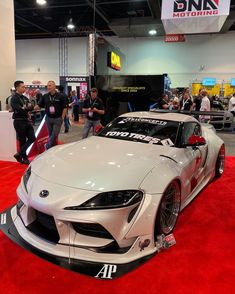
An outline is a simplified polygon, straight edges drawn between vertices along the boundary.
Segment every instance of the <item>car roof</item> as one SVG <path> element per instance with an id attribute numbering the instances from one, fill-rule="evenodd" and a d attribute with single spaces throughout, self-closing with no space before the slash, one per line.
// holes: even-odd
<path id="1" fill-rule="evenodd" d="M 187 115 L 179 113 L 165 113 L 150 111 L 141 112 L 132 112 L 126 113 L 120 116 L 121 117 L 133 117 L 146 118 L 171 121 L 184 122 L 197 122 L 197 121 L 194 117 Z"/>

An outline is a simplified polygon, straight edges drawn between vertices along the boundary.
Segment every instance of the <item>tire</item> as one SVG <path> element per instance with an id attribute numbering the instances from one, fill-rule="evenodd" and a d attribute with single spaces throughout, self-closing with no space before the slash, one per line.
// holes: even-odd
<path id="1" fill-rule="evenodd" d="M 215 178 L 217 178 L 221 177 L 224 171 L 225 155 L 225 148 L 224 144 L 223 144 L 220 149 L 218 155 L 216 162 L 215 169 Z"/>
<path id="2" fill-rule="evenodd" d="M 155 226 L 155 239 L 158 235 L 162 234 L 167 235 L 171 233 L 175 227 L 180 209 L 181 199 L 180 187 L 178 182 L 176 181 L 172 181 L 168 186 L 165 191 L 163 195 L 158 209 Z"/>

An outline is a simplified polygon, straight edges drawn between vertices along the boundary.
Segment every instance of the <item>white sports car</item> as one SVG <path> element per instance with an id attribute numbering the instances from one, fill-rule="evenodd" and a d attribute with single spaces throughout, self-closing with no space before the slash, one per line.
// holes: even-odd
<path id="1" fill-rule="evenodd" d="M 222 175 L 224 167 L 225 150 L 223 141 L 216 135 L 214 129 L 210 125 L 202 124 L 192 117 L 176 113 L 135 112 L 122 115 L 100 131 L 98 135 L 74 143 L 56 146 L 35 159 L 26 171 L 17 190 L 19 200 L 17 205 L 11 209 L 11 218 L 20 237 L 33 247 L 47 254 L 72 260 L 87 261 L 104 265 L 92 275 L 101 278 L 111 278 L 117 270 L 117 266 L 129 263 L 151 255 L 159 250 L 159 240 L 171 234 L 176 224 L 179 213 L 202 189 L 210 181 L 216 176 Z"/>

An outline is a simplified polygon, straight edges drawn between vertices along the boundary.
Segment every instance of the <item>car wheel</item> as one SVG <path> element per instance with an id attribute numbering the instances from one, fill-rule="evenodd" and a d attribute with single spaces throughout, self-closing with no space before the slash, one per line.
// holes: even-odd
<path id="1" fill-rule="evenodd" d="M 215 170 L 215 177 L 217 178 L 221 176 L 222 176 L 222 175 L 224 171 L 225 155 L 225 148 L 224 143 L 221 147 L 217 158 Z"/>
<path id="2" fill-rule="evenodd" d="M 169 184 L 164 193 L 161 200 L 158 211 L 156 219 L 155 230 L 155 237 L 160 234 L 166 234 L 164 235 L 170 234 L 173 230 L 176 224 L 178 216 L 180 210 L 181 196 L 179 184 L 177 181 L 174 181 Z"/>

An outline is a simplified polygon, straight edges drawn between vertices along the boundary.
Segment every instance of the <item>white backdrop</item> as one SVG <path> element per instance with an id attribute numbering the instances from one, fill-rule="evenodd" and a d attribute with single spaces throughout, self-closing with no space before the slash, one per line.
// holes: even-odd
<path id="1" fill-rule="evenodd" d="M 55 39 L 47 39 L 25 40 L 16 40 L 16 65 L 17 79 L 21 79 L 27 84 L 32 84 L 32 80 L 39 80 L 42 84 L 46 84 L 48 80 L 53 80 L 59 85 L 59 41 L 56 37 Z M 68 41 L 68 76 L 74 75 L 78 76 L 87 74 L 87 38 L 69 38 Z"/>
<path id="2" fill-rule="evenodd" d="M 171 79 L 173 87 L 180 86 L 188 86 L 190 81 L 196 78 L 200 79 L 202 77 L 215 77 L 219 79 L 230 79 L 231 77 L 235 77 L 235 56 L 234 52 L 235 44 L 235 32 L 224 34 L 214 34 L 194 35 L 186 36 L 186 42 L 180 43 L 165 43 L 163 37 L 149 38 L 139 38 L 125 39 L 111 38 L 122 50 L 126 57 L 127 64 L 126 69 L 126 74 L 157 74 L 168 73 Z"/>
<path id="3" fill-rule="evenodd" d="M 0 160 L 4 160 L 17 162 L 13 156 L 16 152 L 17 148 L 16 141 L 16 133 L 14 128 L 13 125 L 12 113 L 10 113 L 7 111 L 1 111 L 0 114 L 0 136 L 1 140 L 0 149 Z"/>
<path id="4" fill-rule="evenodd" d="M 208 77 L 215 77 L 219 79 L 229 79 L 235 76 L 235 56 L 234 52 L 235 44 L 235 32 L 231 32 L 226 34 L 216 34 L 194 35 L 186 36 L 186 42 L 182 43 L 165 43 L 163 37 L 145 38 L 121 38 L 113 37 L 107 39 L 113 44 L 119 47 L 122 52 L 126 55 L 126 70 L 125 74 L 142 75 L 140 74 L 149 75 L 168 73 L 171 79 L 173 87 L 180 86 L 188 86 L 190 81 L 195 78 Z M 57 82 L 59 78 L 58 59 L 58 39 L 28 40 L 16 41 L 17 57 L 17 78 L 23 79 L 26 83 L 30 83 L 34 79 L 40 80 L 45 84 L 49 79 L 53 79 Z M 87 65 L 87 38 L 73 38 L 69 44 L 69 75 L 87 75 L 88 70 Z M 40 66 L 41 72 L 36 71 L 38 66 Z M 114 75 L 119 73 L 113 70 Z"/>
<path id="5" fill-rule="evenodd" d="M 10 89 L 13 85 L 15 78 L 16 73 L 15 62 L 15 46 L 14 23 L 14 17 L 13 4 L 13 0 L 9 0 L 5 1 L 0 1 L 0 99 L 2 103 L 2 109 L 5 110 L 5 100 L 10 94 Z"/>

